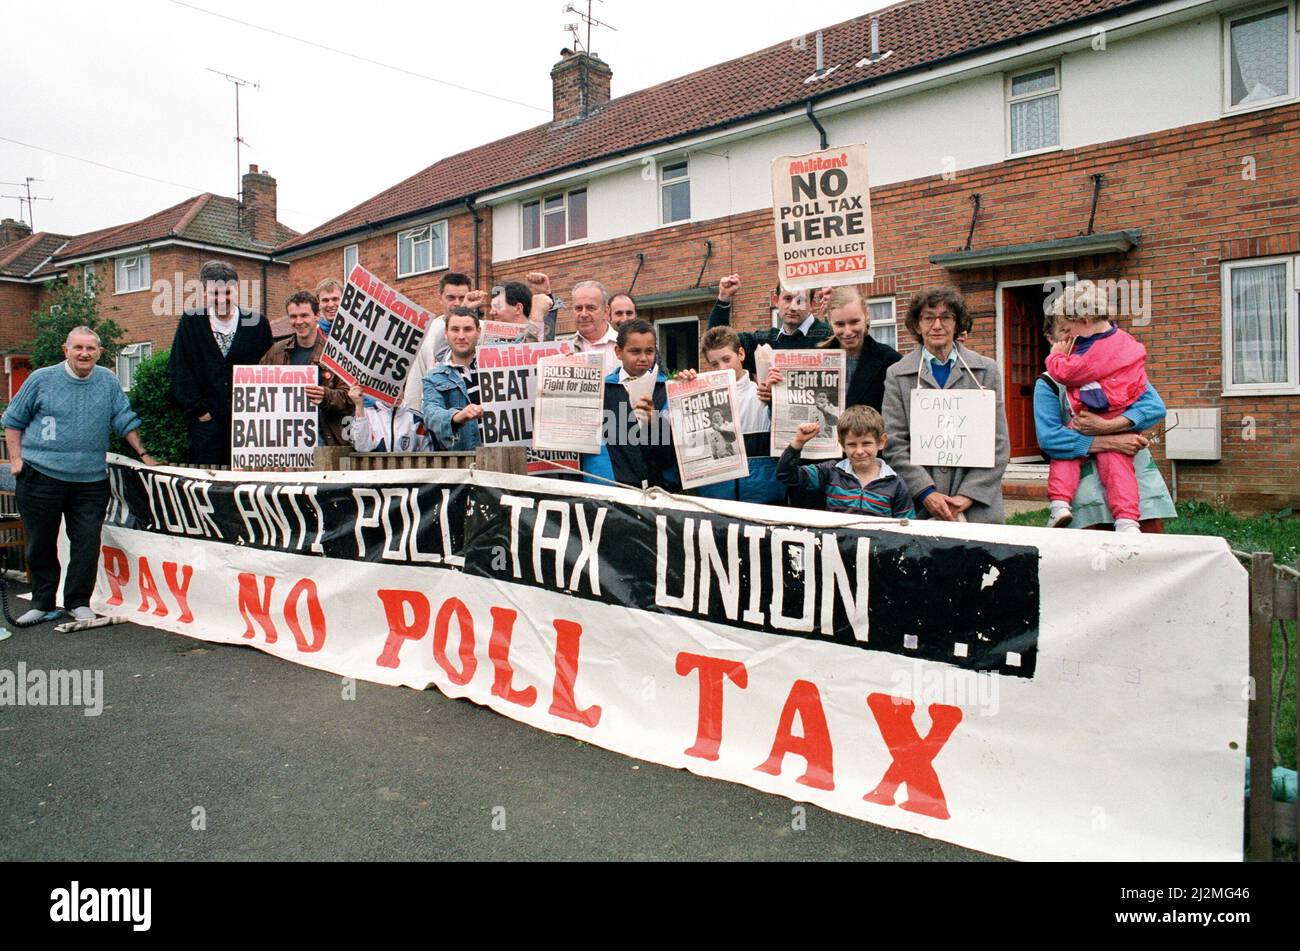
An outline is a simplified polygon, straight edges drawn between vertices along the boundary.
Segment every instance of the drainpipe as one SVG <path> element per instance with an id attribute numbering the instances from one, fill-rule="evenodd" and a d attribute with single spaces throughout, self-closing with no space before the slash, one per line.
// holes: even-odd
<path id="1" fill-rule="evenodd" d="M 465 199 L 465 206 L 474 219 L 473 234 L 474 285 L 478 289 L 480 282 L 480 227 L 482 220 L 475 206 L 475 197 Z"/>
<path id="2" fill-rule="evenodd" d="M 267 314 L 267 298 L 268 290 L 267 288 L 269 263 L 263 262 L 261 266 L 261 312 L 269 324 L 271 318 Z"/>
<path id="3" fill-rule="evenodd" d="M 806 106 L 806 114 L 820 135 L 820 149 L 824 151 L 828 148 L 828 139 L 826 131 L 814 113 L 814 100 L 808 99 Z"/>

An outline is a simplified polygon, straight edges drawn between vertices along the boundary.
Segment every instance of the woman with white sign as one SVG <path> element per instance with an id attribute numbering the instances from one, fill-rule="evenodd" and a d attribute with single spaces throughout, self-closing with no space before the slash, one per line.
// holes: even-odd
<path id="1" fill-rule="evenodd" d="M 920 345 L 887 370 L 883 409 L 889 440 L 884 450 L 885 459 L 909 487 L 921 518 L 1001 524 L 1003 520 L 1002 479 L 1009 457 L 1009 442 L 997 363 L 957 342 L 972 329 L 973 321 L 961 296 L 953 288 L 939 287 L 920 292 L 911 299 L 905 325 Z"/>

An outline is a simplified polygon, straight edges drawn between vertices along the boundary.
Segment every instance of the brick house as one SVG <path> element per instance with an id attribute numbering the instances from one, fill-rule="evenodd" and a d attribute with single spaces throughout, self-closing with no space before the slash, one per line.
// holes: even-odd
<path id="1" fill-rule="evenodd" d="M 1300 502 L 1300 64 L 1296 0 L 1072 0 L 1027 5 L 1004 0 L 912 0 L 763 50 L 626 96 L 609 98 L 611 68 L 594 55 L 566 55 L 552 70 L 554 121 L 441 161 L 279 248 L 295 286 L 311 286 L 356 260 L 425 305 L 431 305 L 443 270 L 465 270 L 481 286 L 544 269 L 565 297 L 575 280 L 595 276 L 615 292 L 630 290 L 659 333 L 663 362 L 671 369 L 694 364 L 701 327 L 722 276 L 737 270 L 746 283 L 734 310 L 739 328 L 770 323 L 767 295 L 775 276 L 769 169 L 773 157 L 858 141 L 868 144 L 878 278 L 867 288 L 874 336 L 908 350 L 901 323 L 908 296 L 931 283 L 953 284 L 964 294 L 977 320 L 969 343 L 1003 367 L 1014 460 L 1038 460 L 1030 407 L 1033 382 L 1043 366 L 1042 305 L 1054 282 L 1074 276 L 1115 282 L 1122 324 L 1148 347 L 1150 376 L 1177 417 L 1154 450 L 1177 493 L 1250 510 L 1277 510 Z"/>
<path id="2" fill-rule="evenodd" d="M 115 320 L 125 332 L 116 368 L 125 388 L 129 387 L 131 370 L 140 359 L 170 347 L 177 318 L 186 307 L 202 306 L 198 275 L 203 262 L 220 259 L 234 266 L 240 277 L 240 306 L 268 313 L 272 320 L 280 316 L 290 291 L 288 265 L 273 259 L 274 247 L 297 234 L 276 220 L 276 180 L 252 165 L 243 178 L 244 202 L 206 192 L 137 221 L 77 236 L 37 233 L 7 218 L 0 226 L 0 349 L 4 352 L 6 378 L 0 396 L 10 400 L 31 368 L 25 350 L 32 338 L 31 314 L 39 308 L 50 306 L 47 281 L 71 281 L 97 297 L 99 316 Z"/>

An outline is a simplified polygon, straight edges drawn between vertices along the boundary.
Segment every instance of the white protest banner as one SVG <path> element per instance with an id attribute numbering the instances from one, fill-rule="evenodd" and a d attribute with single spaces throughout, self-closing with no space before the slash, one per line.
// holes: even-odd
<path id="1" fill-rule="evenodd" d="M 333 322 L 320 359 L 321 366 L 334 372 L 349 385 L 359 385 L 365 393 L 391 405 L 401 402 L 407 374 L 432 319 L 428 311 L 385 284 L 361 266 L 356 264 L 348 278 L 336 318 Z"/>
<path id="2" fill-rule="evenodd" d="M 544 343 L 522 344 L 500 344 L 480 346 L 477 351 L 479 393 L 484 412 L 479 421 L 483 445 L 532 445 L 534 425 L 533 419 L 536 396 L 537 362 L 544 357 L 573 353 L 572 346 L 565 340 Z"/>
<path id="3" fill-rule="evenodd" d="M 794 290 L 863 283 L 873 280 L 875 271 L 866 146 L 857 144 L 820 152 L 776 158 L 771 165 L 774 219 L 779 281 L 784 288 Z"/>
<path id="4" fill-rule="evenodd" d="M 756 788 L 878 824 L 1021 860 L 1241 861 L 1248 674 L 1248 577 L 1221 538 L 1168 535 L 1127 535 L 929 521 L 872 524 L 834 513 L 680 497 L 475 471 L 421 470 L 256 475 L 144 466 L 114 455 L 93 609 L 206 641 L 242 645 L 340 676 L 464 697 L 520 722 L 637 758 Z"/>
<path id="5" fill-rule="evenodd" d="M 800 425 L 815 422 L 821 426 L 819 433 L 804 445 L 803 456 L 810 459 L 837 458 L 842 454 L 838 439 L 837 428 L 839 417 L 844 411 L 845 389 L 845 356 L 842 350 L 818 349 L 814 350 L 775 350 L 772 354 L 772 367 L 782 372 L 782 382 L 772 388 L 772 423 L 771 456 L 779 457 L 793 440 Z"/>
<path id="6" fill-rule="evenodd" d="M 318 367 L 314 365 L 301 366 L 281 365 L 238 365 L 232 368 L 232 420 L 231 467 L 236 470 L 285 469 L 315 469 L 315 449 L 320 440 L 318 408 L 308 401 L 306 387 L 318 385 Z"/>
<path id="7" fill-rule="evenodd" d="M 911 391 L 909 422 L 911 438 L 910 460 L 913 465 L 979 468 L 990 468 L 995 464 L 996 402 L 994 391 L 987 389 L 940 390 L 927 388 L 916 388 Z"/>
<path id="8" fill-rule="evenodd" d="M 581 453 L 600 453 L 603 426 L 604 406 L 604 362 L 602 353 L 564 354 L 541 358 L 537 363 L 537 395 L 533 420 L 535 449 Z"/>
<path id="9" fill-rule="evenodd" d="M 683 489 L 748 477 L 749 469 L 742 433 L 739 428 L 734 374 L 730 369 L 699 374 L 691 381 L 668 381 L 667 392 L 675 451 Z"/>

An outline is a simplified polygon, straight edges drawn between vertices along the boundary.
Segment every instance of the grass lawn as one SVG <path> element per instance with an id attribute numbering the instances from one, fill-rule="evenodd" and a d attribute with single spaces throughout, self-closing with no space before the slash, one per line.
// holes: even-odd
<path id="1" fill-rule="evenodd" d="M 1249 552 L 1273 552 L 1275 563 L 1295 568 L 1300 554 L 1300 518 L 1272 516 L 1249 518 L 1237 516 L 1225 510 L 1213 508 L 1201 502 L 1183 502 L 1178 504 L 1179 518 L 1165 522 L 1166 533 L 1224 537 L 1234 550 Z M 1286 646 L 1281 621 L 1274 626 L 1273 647 L 1273 701 L 1275 705 L 1278 689 L 1284 690 L 1275 739 L 1279 756 L 1278 764 L 1296 769 L 1296 670 L 1293 662 L 1287 676 L 1285 686 L 1281 684 Z M 1008 525 L 1045 526 L 1049 510 L 1043 509 L 1016 514 L 1008 519 Z M 1295 623 L 1287 623 L 1294 658 Z"/>

